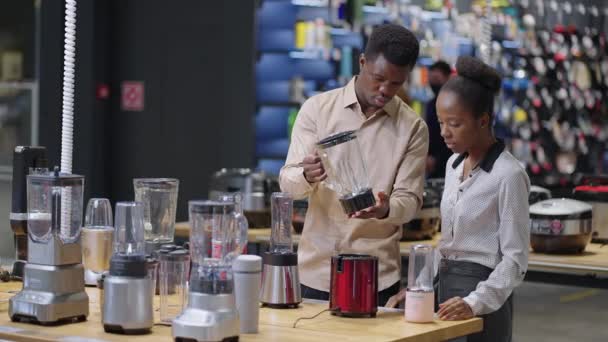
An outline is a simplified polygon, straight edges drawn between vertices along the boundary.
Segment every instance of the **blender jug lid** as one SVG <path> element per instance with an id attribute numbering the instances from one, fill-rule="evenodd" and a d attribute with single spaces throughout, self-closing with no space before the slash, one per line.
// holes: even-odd
<path id="1" fill-rule="evenodd" d="M 347 142 L 351 140 L 356 139 L 356 133 L 355 129 L 350 131 L 346 131 L 335 134 L 325 138 L 316 143 L 318 147 L 324 149 L 337 145 Z"/>
<path id="2" fill-rule="evenodd" d="M 233 212 L 235 208 L 234 203 L 217 201 L 207 200 L 200 200 L 196 201 L 189 201 L 189 207 L 191 212 L 201 214 L 218 214 L 220 213 L 225 214 L 229 214 Z"/>
<path id="3" fill-rule="evenodd" d="M 162 256 L 160 257 L 164 260 L 173 261 L 184 261 L 188 259 L 190 255 L 188 250 L 183 249 L 176 249 L 178 250 L 171 251 L 167 251 L 166 256 Z"/>
<path id="4" fill-rule="evenodd" d="M 47 184 L 54 186 L 66 186 L 81 185 L 85 177 L 81 175 L 62 173 L 60 172 L 58 167 L 56 166 L 53 171 L 46 173 L 39 173 L 27 175 L 27 179 L 34 184 L 38 184 L 42 183 Z"/>

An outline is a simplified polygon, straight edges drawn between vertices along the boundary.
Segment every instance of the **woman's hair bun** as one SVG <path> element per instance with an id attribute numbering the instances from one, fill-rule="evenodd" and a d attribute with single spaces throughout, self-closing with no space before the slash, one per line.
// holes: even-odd
<path id="1" fill-rule="evenodd" d="M 501 87 L 501 77 L 495 69 L 482 62 L 482 61 L 476 58 L 468 56 L 462 56 L 458 58 L 456 65 L 457 74 L 463 77 L 475 82 L 492 91 L 493 93 L 497 93 Z"/>

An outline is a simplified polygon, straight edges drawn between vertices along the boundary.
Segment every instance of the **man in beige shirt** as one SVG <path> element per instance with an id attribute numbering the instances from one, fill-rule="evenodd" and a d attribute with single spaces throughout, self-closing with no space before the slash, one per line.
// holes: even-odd
<path id="1" fill-rule="evenodd" d="M 403 85 L 416 62 L 419 51 L 418 41 L 410 31 L 399 25 L 384 25 L 376 28 L 369 39 L 365 52 L 360 58 L 360 73 L 344 87 L 311 97 L 302 106 L 294 124 L 286 165 L 281 170 L 279 179 L 282 190 L 297 198 L 308 198 L 309 205 L 299 246 L 298 259 L 303 297 L 328 300 L 331 256 L 340 253 L 360 253 L 379 257 L 379 305 L 384 305 L 389 298 L 400 290 L 400 263 L 399 242 L 402 224 L 414 218 L 422 203 L 425 163 L 428 147 L 428 132 L 425 122 L 395 94 Z M 344 212 L 336 194 L 323 180 L 327 177 L 323 166 L 316 152 L 316 143 L 330 135 L 349 130 L 357 130 L 357 137 L 371 186 L 377 198 L 376 205 L 348 216 Z"/>

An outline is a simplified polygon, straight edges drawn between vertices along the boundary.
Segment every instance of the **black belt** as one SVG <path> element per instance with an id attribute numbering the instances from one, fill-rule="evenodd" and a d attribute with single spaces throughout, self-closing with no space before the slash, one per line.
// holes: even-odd
<path id="1" fill-rule="evenodd" d="M 493 269 L 483 265 L 473 262 L 467 261 L 444 259 L 440 259 L 439 273 L 445 272 L 450 274 L 454 274 L 474 276 L 480 278 L 480 280 L 486 280 L 489 276 L 492 273 Z"/>

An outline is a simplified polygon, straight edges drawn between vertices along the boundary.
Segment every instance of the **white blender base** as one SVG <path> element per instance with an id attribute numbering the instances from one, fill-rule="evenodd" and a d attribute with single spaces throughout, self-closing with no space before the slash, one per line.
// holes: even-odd
<path id="1" fill-rule="evenodd" d="M 239 340 L 239 320 L 234 301 L 234 294 L 209 295 L 191 292 L 190 291 L 188 307 L 176 318 L 172 321 L 172 334 L 175 341 L 221 341 L 226 342 Z"/>

